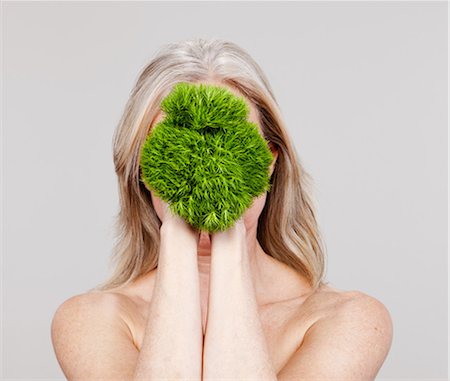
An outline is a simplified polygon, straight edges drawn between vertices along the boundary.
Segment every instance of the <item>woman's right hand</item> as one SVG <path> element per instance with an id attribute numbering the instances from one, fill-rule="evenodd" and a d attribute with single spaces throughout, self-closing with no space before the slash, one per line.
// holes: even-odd
<path id="1" fill-rule="evenodd" d="M 170 210 L 169 204 L 162 200 L 158 198 L 158 202 L 160 202 L 162 214 L 161 219 L 162 224 L 160 229 L 166 230 L 166 227 L 171 231 L 173 227 L 177 232 L 183 232 L 195 239 L 198 245 L 200 235 L 200 231 L 193 227 L 181 217 Z"/>

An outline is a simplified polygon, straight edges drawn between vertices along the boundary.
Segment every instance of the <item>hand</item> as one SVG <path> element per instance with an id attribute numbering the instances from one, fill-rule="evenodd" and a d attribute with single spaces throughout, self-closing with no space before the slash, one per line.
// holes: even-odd
<path id="1" fill-rule="evenodd" d="M 185 232 L 196 239 L 198 245 L 200 237 L 200 231 L 197 230 L 188 223 L 181 217 L 170 210 L 169 204 L 164 201 L 156 196 L 154 196 L 157 201 L 160 205 L 161 212 L 162 216 L 160 218 L 162 223 L 161 228 L 164 226 L 165 228 L 170 227 L 175 227 L 176 230 Z"/>
<path id="2" fill-rule="evenodd" d="M 176 217 L 171 211 L 169 207 L 169 204 L 156 196 L 154 197 L 157 198 L 158 198 L 161 206 L 162 215 L 161 222 L 163 223 L 169 219 L 167 218 L 171 218 Z"/>

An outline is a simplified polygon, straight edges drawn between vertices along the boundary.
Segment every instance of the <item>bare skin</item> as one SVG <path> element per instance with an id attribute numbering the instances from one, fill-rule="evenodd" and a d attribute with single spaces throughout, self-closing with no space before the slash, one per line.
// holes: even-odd
<path id="1" fill-rule="evenodd" d="M 102 292 L 91 292 L 73 297 L 60 306 L 52 323 L 52 339 L 59 362 L 69 380 L 106 379 L 111 380 L 166 379 L 175 379 L 177 374 L 191 380 L 214 379 L 226 374 L 233 379 L 255 377 L 260 380 L 345 381 L 349 380 L 368 381 L 373 380 L 388 353 L 392 339 L 392 322 L 388 311 L 377 299 L 358 291 L 346 291 L 323 285 L 314 292 L 305 278 L 288 266 L 264 252 L 256 237 L 258 219 L 266 200 L 266 194 L 256 199 L 232 230 L 216 235 L 194 232 L 181 219 L 167 214 L 167 205 L 151 193 L 156 212 L 166 228 L 162 238 L 166 243 L 159 267 L 143 275 L 130 284 Z M 250 119 L 259 125 L 256 108 L 250 103 Z M 270 169 L 272 173 L 278 153 L 271 146 L 275 158 Z M 224 353 L 230 362 L 226 367 Z M 174 271 L 179 273 L 168 281 Z M 180 329 L 175 334 L 171 331 L 176 327 Z M 158 332 L 158 339 L 150 338 Z M 227 330 L 221 327 L 227 321 Z M 161 112 L 154 123 L 162 118 Z M 190 357 L 182 357 L 188 351 Z M 184 313 L 188 318 L 178 316 Z M 170 283 L 174 289 L 168 290 Z"/>
<path id="2" fill-rule="evenodd" d="M 278 290 L 278 296 L 272 300 L 264 299 L 259 305 L 260 316 L 271 357 L 277 373 L 282 369 L 302 341 L 305 333 L 314 322 L 333 313 L 337 306 L 344 305 L 346 301 L 362 295 L 356 291 L 344 291 L 323 284 L 314 294 L 303 279 L 282 263 L 272 258 L 274 263 L 267 268 L 269 279 L 276 279 L 277 284 L 273 284 L 273 290 Z M 157 268 L 139 278 L 129 286 L 116 288 L 105 292 L 116 293 L 122 295 L 127 298 L 128 314 L 123 316 L 130 330 L 130 338 L 138 350 L 141 349 Z M 205 330 L 207 311 L 207 303 L 208 279 L 207 275 L 201 275 L 210 265 L 203 264 L 199 255 L 199 271 L 202 278 L 201 289 L 202 322 L 203 334 Z"/>

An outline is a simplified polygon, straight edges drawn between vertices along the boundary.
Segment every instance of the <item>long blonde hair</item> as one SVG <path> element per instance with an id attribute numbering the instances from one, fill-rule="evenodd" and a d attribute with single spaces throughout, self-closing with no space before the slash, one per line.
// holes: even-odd
<path id="1" fill-rule="evenodd" d="M 312 179 L 302 166 L 285 128 L 279 107 L 267 78 L 260 67 L 247 52 L 234 43 L 218 39 L 207 40 L 198 38 L 168 44 L 162 47 L 139 75 L 113 137 L 113 158 L 119 186 L 120 209 L 114 223 L 116 240 L 111 260 L 114 264 L 114 272 L 107 281 L 94 288 L 96 290 L 106 290 L 127 284 L 157 267 L 159 248 L 159 230 L 161 223 L 154 208 L 150 193 L 140 179 L 140 149 L 158 112 L 160 103 L 176 83 L 215 80 L 235 88 L 254 104 L 259 112 L 260 122 L 264 137 L 277 148 L 278 156 L 271 179 L 272 186 L 258 221 L 257 238 L 264 252 L 294 269 L 304 276 L 314 290 L 324 283 L 325 261 L 324 245 L 321 239 L 311 196 Z"/>

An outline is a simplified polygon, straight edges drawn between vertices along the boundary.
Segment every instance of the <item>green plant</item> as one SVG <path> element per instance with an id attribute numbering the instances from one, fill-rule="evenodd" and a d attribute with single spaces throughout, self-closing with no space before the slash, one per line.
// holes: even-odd
<path id="1" fill-rule="evenodd" d="M 273 159 L 272 154 L 266 140 L 260 135 L 257 124 L 248 121 L 249 107 L 243 98 L 236 96 L 226 88 L 207 84 L 196 84 L 181 82 L 175 85 L 172 90 L 161 102 L 161 108 L 166 117 L 153 127 L 142 146 L 140 159 L 141 179 L 157 196 L 169 204 L 169 208 L 197 229 L 211 233 L 228 229 L 251 206 L 253 198 L 270 189 L 269 167 Z"/>

